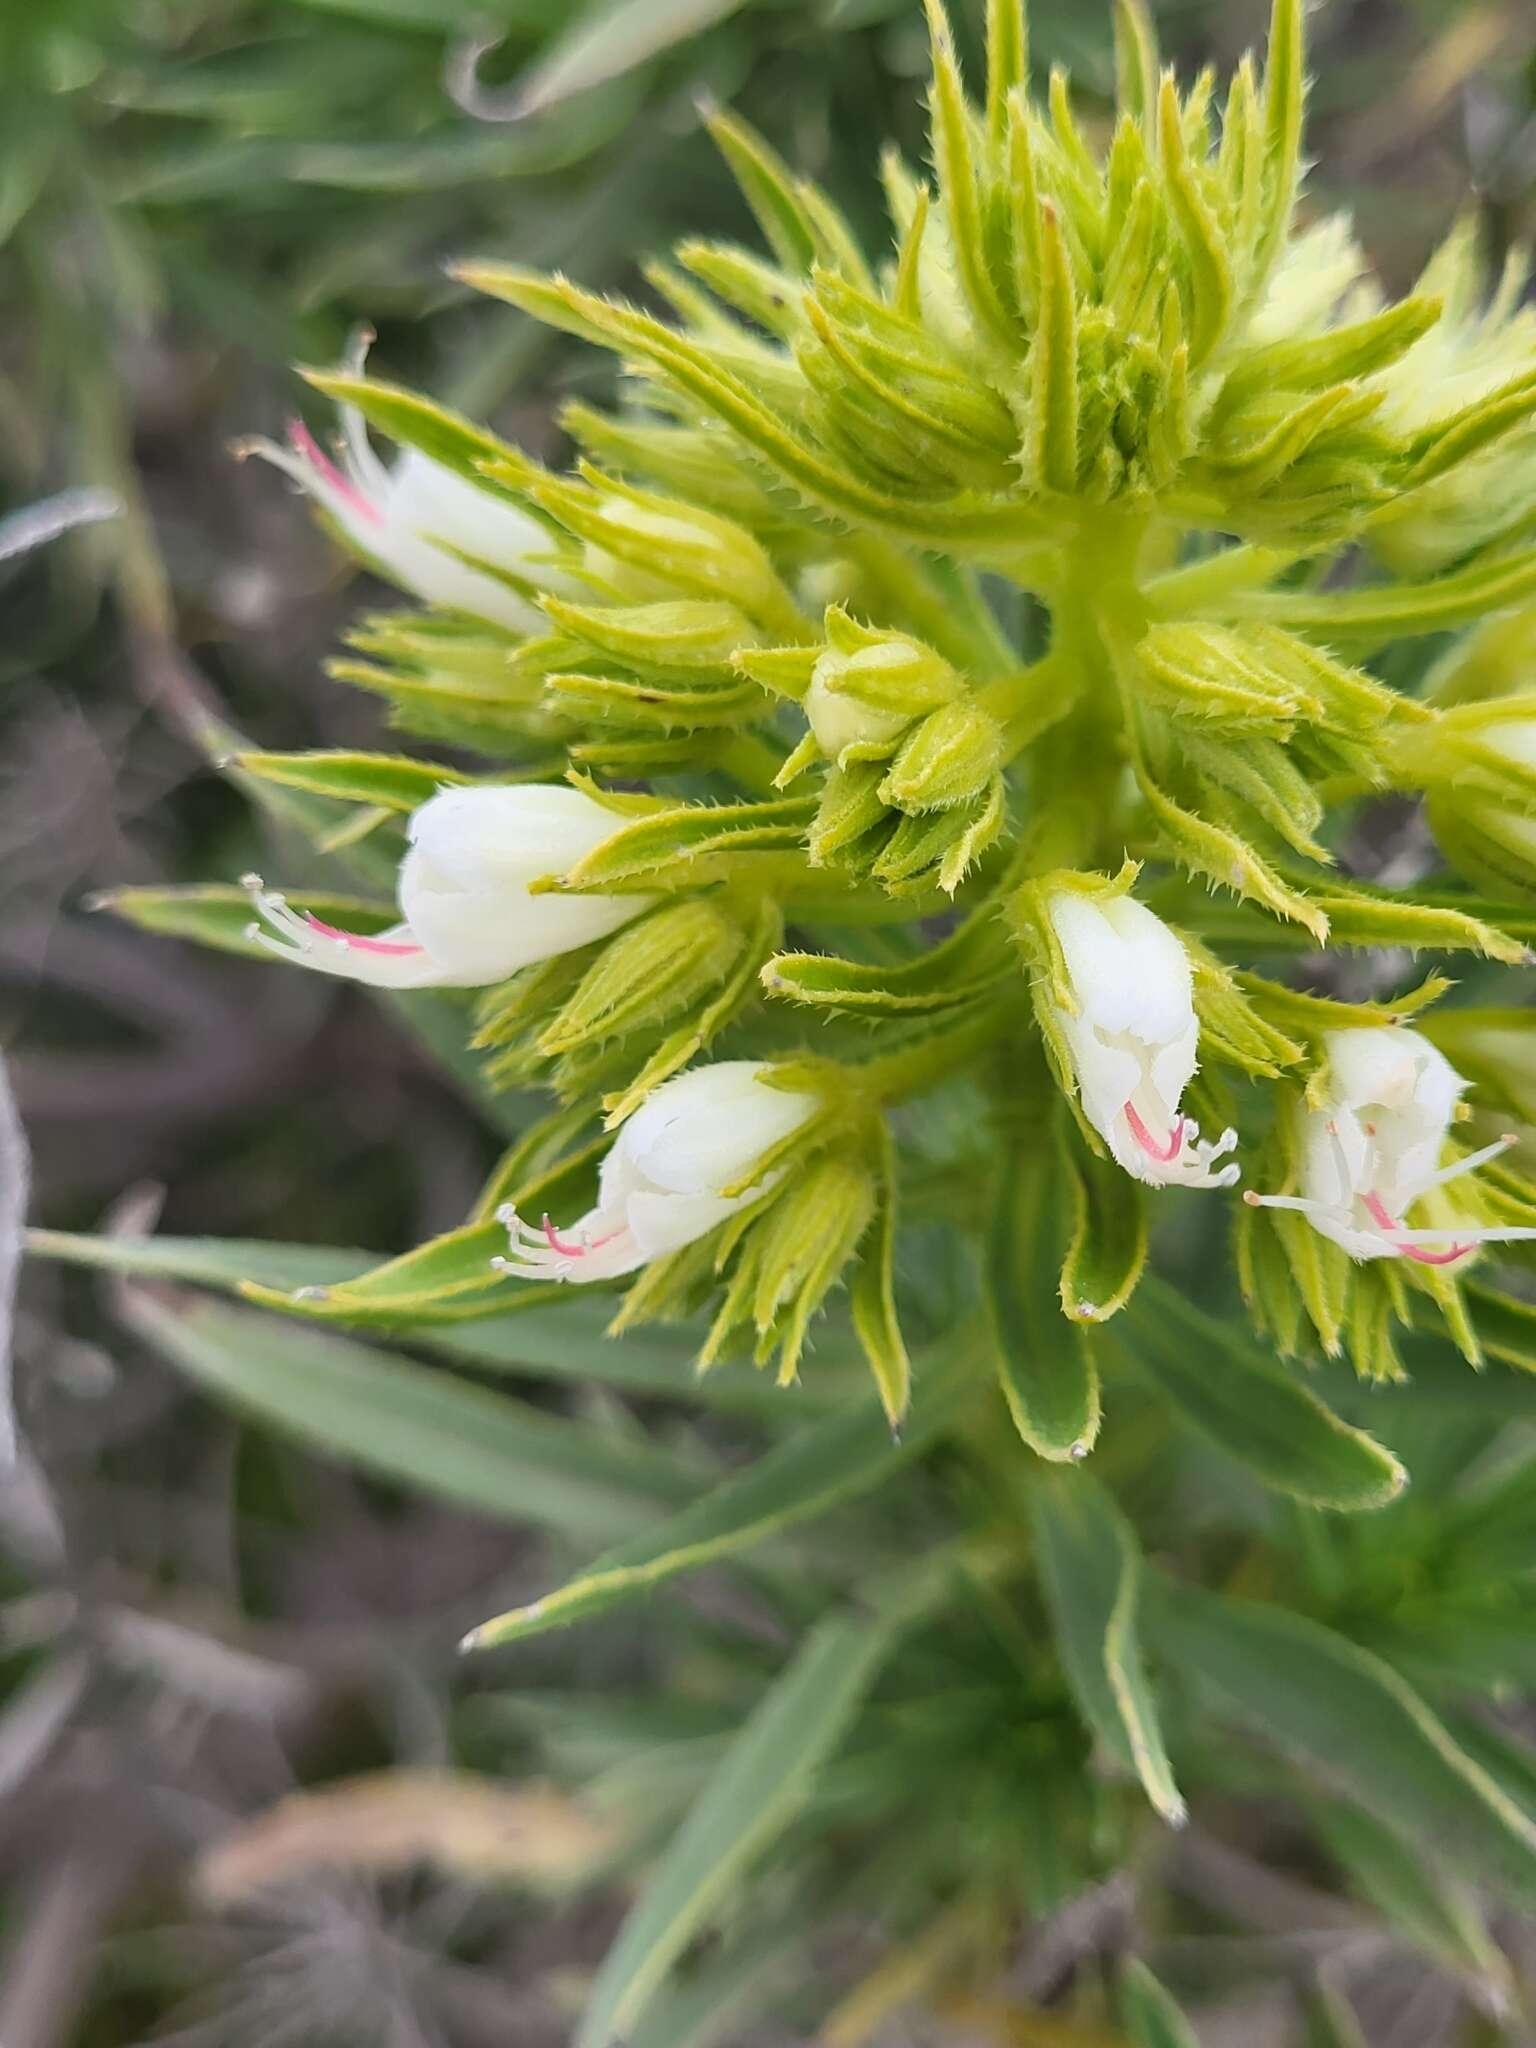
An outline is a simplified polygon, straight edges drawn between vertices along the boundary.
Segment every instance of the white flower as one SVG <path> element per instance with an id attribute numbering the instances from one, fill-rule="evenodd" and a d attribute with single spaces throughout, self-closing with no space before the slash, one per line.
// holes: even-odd
<path id="1" fill-rule="evenodd" d="M 1198 1031 L 1190 963 L 1180 939 L 1154 914 L 1128 894 L 1091 896 L 1066 888 L 1050 897 L 1048 913 L 1062 952 L 1074 1007 L 1054 1006 L 1054 1018 L 1070 1050 L 1084 1113 L 1125 1171 L 1152 1185 L 1227 1186 L 1240 1176 L 1235 1162 L 1215 1172 L 1213 1163 L 1236 1146 L 1236 1133 L 1229 1129 L 1214 1144 L 1200 1142 L 1197 1125 L 1179 1112 L 1181 1096 L 1196 1071 Z"/>
<path id="2" fill-rule="evenodd" d="M 397 886 L 402 922 L 374 936 L 343 932 L 291 907 L 252 875 L 244 879 L 268 931 L 253 923 L 249 933 L 286 960 L 327 973 L 392 988 L 479 987 L 606 935 L 650 907 L 652 896 L 530 894 L 530 883 L 563 872 L 620 827 L 622 820 L 578 789 L 559 784 L 443 788 L 412 814 Z"/>
<path id="3" fill-rule="evenodd" d="M 545 617 L 526 597 L 488 571 L 499 568 L 559 590 L 568 584 L 535 558 L 551 552 L 551 537 L 530 514 L 487 489 L 483 489 L 414 448 L 407 448 L 387 467 L 370 444 L 363 416 L 349 406 L 341 408 L 343 436 L 336 462 L 323 451 L 302 421 L 291 422 L 288 449 L 260 441 L 247 445 L 290 474 L 329 515 L 352 546 L 390 580 L 425 601 L 525 633 L 546 630 Z M 488 566 L 475 568 L 460 555 Z"/>
<path id="4" fill-rule="evenodd" d="M 509 1204 L 497 1214 L 511 1236 L 510 1255 L 491 1261 L 498 1270 L 523 1278 L 586 1283 L 618 1277 L 697 1239 L 776 1185 L 783 1169 L 771 1171 L 740 1192 L 724 1194 L 750 1176 L 755 1163 L 804 1124 L 822 1106 L 816 1096 L 768 1086 L 761 1077 L 772 1069 L 766 1061 L 736 1060 L 695 1068 L 664 1083 L 624 1122 L 601 1167 L 597 1206 L 568 1228 L 559 1231 L 546 1215 L 538 1228 L 523 1220 Z"/>
<path id="5" fill-rule="evenodd" d="M 1251 1205 L 1296 1210 L 1357 1261 L 1399 1256 L 1427 1266 L 1452 1266 L 1486 1241 L 1536 1237 L 1536 1229 L 1469 1226 L 1409 1228 L 1407 1214 L 1421 1196 L 1481 1166 L 1516 1141 L 1511 1134 L 1447 1167 L 1440 1162 L 1456 1106 L 1466 1084 L 1432 1042 L 1404 1027 L 1357 1027 L 1329 1033 L 1324 1041 L 1330 1087 L 1327 1104 L 1303 1115 L 1301 1157 L 1302 1196 L 1244 1196 Z"/>

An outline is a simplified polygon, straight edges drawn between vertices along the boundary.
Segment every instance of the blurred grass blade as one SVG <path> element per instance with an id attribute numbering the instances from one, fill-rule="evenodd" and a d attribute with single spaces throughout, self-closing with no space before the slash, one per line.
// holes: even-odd
<path id="1" fill-rule="evenodd" d="M 0 563 L 27 552 L 81 526 L 96 523 L 118 516 L 124 508 L 115 493 L 99 487 L 81 487 L 65 490 L 0 519 Z"/>
<path id="2" fill-rule="evenodd" d="M 1231 1717 L 1313 1769 L 1319 1778 L 1410 1838 L 1421 1854 L 1507 1888 L 1512 1897 L 1536 1901 L 1536 1818 L 1462 1747 L 1424 1701 L 1383 1661 L 1317 1623 L 1278 1608 L 1220 1597 L 1163 1581 L 1149 1607 L 1150 1628 L 1161 1650 L 1192 1681 L 1209 1687 Z"/>
<path id="3" fill-rule="evenodd" d="M 277 1288 L 288 1289 L 348 1279 L 379 1264 L 379 1255 L 356 1250 L 241 1239 L 95 1236 L 33 1228 L 24 1239 L 26 1253 L 120 1275 L 189 1282 L 233 1292 L 247 1279 Z"/>
<path id="4" fill-rule="evenodd" d="M 1126 2038 L 1133 2048 L 1200 2048 L 1194 2030 L 1168 1991 L 1140 1960 L 1132 1956 L 1123 1965 L 1120 1978 L 1120 2007 Z"/>
<path id="5" fill-rule="evenodd" d="M 344 1338 L 210 1301 L 162 1298 L 132 1287 L 126 1291 L 125 1318 L 143 1340 L 205 1389 L 278 1431 L 379 1476 L 501 1520 L 539 1525 L 586 1543 L 600 1529 L 613 1538 L 631 1535 L 637 1523 L 686 1497 L 698 1481 L 685 1467 L 647 1443 L 575 1423 Z"/>
<path id="6" fill-rule="evenodd" d="M 1317 1506 L 1356 1512 L 1382 1507 L 1397 1497 L 1408 1477 L 1398 1458 L 1368 1434 L 1343 1422 L 1291 1373 L 1274 1364 L 1247 1327 L 1221 1323 L 1190 1306 L 1168 1284 L 1148 1278 L 1116 1329 L 1136 1363 L 1190 1426 L 1280 1491 Z"/>
<path id="7" fill-rule="evenodd" d="M 1374 1904 L 1392 1926 L 1437 1963 L 1466 1979 L 1495 2004 L 1502 2003 L 1510 1993 L 1509 1966 L 1490 1934 L 1476 1900 L 1468 1888 L 1439 1870 L 1433 1858 L 1425 1857 L 1403 1841 L 1399 1834 L 1356 1806 L 1335 1801 L 1317 1801 L 1311 1804 L 1312 1819 L 1327 1848 L 1351 1879 L 1355 1889 Z"/>
<path id="8" fill-rule="evenodd" d="M 789 1666 L 753 1712 L 657 1865 L 598 1971 L 574 2048 L 612 2048 L 627 2037 L 668 1971 L 739 1878 L 796 1816 L 808 1796 L 814 1774 L 842 1738 L 882 1660 L 892 1647 L 906 1608 L 902 1602 L 871 1620 L 826 1619 L 813 1630 Z"/>
<path id="9" fill-rule="evenodd" d="M 881 1410 L 868 1398 L 795 1435 L 742 1473 L 721 1483 L 671 1520 L 601 1558 L 559 1590 L 481 1625 L 466 1639 L 465 1648 L 489 1647 L 574 1623 L 641 1594 L 677 1574 L 719 1560 L 815 1516 L 884 1482 L 943 1432 L 960 1405 L 963 1382 L 953 1367 L 921 1380 L 901 1439 L 893 1439 Z"/>
<path id="10" fill-rule="evenodd" d="M 690 36 L 699 35 L 741 9 L 746 0 L 607 0 L 607 4 L 582 10 L 535 66 L 502 94 L 487 96 L 475 77 L 479 60 L 492 45 L 480 40 L 451 59 L 450 89 L 458 104 L 481 119 L 518 120 L 549 110 L 562 102 L 632 71 Z"/>
<path id="11" fill-rule="evenodd" d="M 1042 1474 L 1031 1491 L 1031 1504 L 1041 1575 L 1057 1642 L 1075 1697 L 1091 1730 L 1125 1769 L 1137 1776 L 1156 1811 L 1173 1826 L 1182 1825 L 1187 1813 L 1173 1776 L 1143 1667 L 1137 1629 L 1141 1557 L 1135 1534 L 1107 1492 L 1084 1472 Z"/>

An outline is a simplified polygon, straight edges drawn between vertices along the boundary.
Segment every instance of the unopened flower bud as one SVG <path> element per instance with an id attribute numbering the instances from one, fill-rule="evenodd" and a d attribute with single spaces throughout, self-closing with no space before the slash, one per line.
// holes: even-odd
<path id="1" fill-rule="evenodd" d="M 1300 1137 L 1302 1195 L 1244 1196 L 1250 1205 L 1298 1211 L 1321 1233 L 1358 1261 L 1401 1257 L 1432 1268 L 1456 1265 L 1483 1242 L 1536 1237 L 1536 1229 L 1466 1225 L 1420 1229 L 1407 1224 L 1408 1212 L 1422 1196 L 1475 1170 L 1515 1142 L 1509 1135 L 1446 1167 L 1440 1162 L 1465 1081 L 1423 1034 L 1405 1027 L 1360 1027 L 1331 1032 L 1324 1040 L 1329 1094 L 1321 1107 L 1303 1110 Z"/>
<path id="2" fill-rule="evenodd" d="M 1475 882 L 1498 893 L 1536 893 L 1536 697 L 1528 694 L 1459 707 L 1444 714 L 1423 736 L 1422 745 L 1434 750 L 1419 779 L 1429 788 L 1428 815 L 1433 831 L 1450 861 Z"/>
<path id="3" fill-rule="evenodd" d="M 1226 1186 L 1240 1177 L 1235 1161 L 1216 1171 L 1214 1162 L 1236 1147 L 1236 1133 L 1228 1129 L 1216 1143 L 1200 1142 L 1198 1126 L 1180 1112 L 1181 1097 L 1196 1071 L 1198 1034 L 1190 960 L 1179 938 L 1158 917 L 1128 893 L 1086 892 L 1064 886 L 1049 897 L 1045 906 L 1062 957 L 1071 1004 L 1052 1004 L 1055 1024 L 1071 1054 L 1083 1113 L 1123 1169 L 1149 1185 Z"/>
<path id="4" fill-rule="evenodd" d="M 945 809 L 967 802 L 988 787 L 1003 762 L 1002 732 L 989 713 L 974 703 L 956 701 L 931 712 L 917 724 L 903 742 L 879 790 L 884 802 L 908 813 Z"/>
<path id="5" fill-rule="evenodd" d="M 826 757 L 839 762 L 852 750 L 851 759 L 874 759 L 888 755 L 913 721 L 958 697 L 965 686 L 953 668 L 931 649 L 906 635 L 865 627 L 839 606 L 830 606 L 825 613 L 826 648 L 817 660 L 803 705 L 817 743 Z"/>
<path id="6" fill-rule="evenodd" d="M 584 1283 L 619 1277 L 700 1238 L 772 1187 L 784 1169 L 771 1169 L 753 1180 L 756 1164 L 809 1121 L 821 1106 L 817 1097 L 768 1085 L 771 1063 L 740 1059 L 696 1068 L 664 1083 L 624 1122 L 600 1169 L 597 1206 L 572 1225 L 559 1229 L 546 1217 L 535 1227 L 509 1207 L 499 1213 L 512 1241 L 509 1255 L 494 1262 L 500 1270 L 519 1277 Z"/>
<path id="7" fill-rule="evenodd" d="M 599 499 L 585 555 L 587 569 L 632 602 L 668 600 L 681 595 L 729 599 L 754 618 L 798 621 L 799 614 L 758 540 L 737 522 L 685 503 L 612 493 Z"/>
<path id="8" fill-rule="evenodd" d="M 412 814 L 397 886 L 402 922 L 376 935 L 351 934 L 294 911 L 253 876 L 246 881 L 267 930 L 252 926 L 252 935 L 284 959 L 330 974 L 392 988 L 483 986 L 608 934 L 637 916 L 655 899 L 647 895 L 532 894 L 530 884 L 564 871 L 614 832 L 622 821 L 593 798 L 564 784 L 454 787 L 440 791 Z"/>

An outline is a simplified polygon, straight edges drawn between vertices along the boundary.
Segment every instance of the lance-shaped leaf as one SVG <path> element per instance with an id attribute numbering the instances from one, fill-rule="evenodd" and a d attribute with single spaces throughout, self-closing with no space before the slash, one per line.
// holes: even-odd
<path id="1" fill-rule="evenodd" d="M 600 890 L 643 881 L 675 884 L 686 877 L 687 865 L 713 855 L 791 848 L 801 844 L 816 809 L 811 799 L 785 798 L 757 803 L 679 806 L 656 812 L 623 826 L 569 869 L 559 885 L 572 890 Z"/>
<path id="2" fill-rule="evenodd" d="M 966 1005 L 1012 972 L 1003 928 L 989 909 L 962 922 L 954 933 L 914 960 L 893 964 L 849 961 L 829 954 L 795 953 L 777 954 L 762 969 L 763 988 L 772 996 L 845 1015 L 881 1015 L 918 1014 Z"/>
<path id="3" fill-rule="evenodd" d="M 895 1146 L 883 1118 L 879 1126 L 879 1153 L 877 1203 L 872 1227 L 862 1248 L 859 1266 L 849 1294 L 854 1326 L 876 1382 L 891 1428 L 898 1429 L 907 1413 L 911 1388 L 911 1367 L 896 1311 L 894 1289 L 896 1221 L 898 1192 Z"/>
<path id="4" fill-rule="evenodd" d="M 302 372 L 308 382 L 339 405 L 353 405 L 369 423 L 400 445 L 412 447 L 492 493 L 498 488 L 487 480 L 483 464 L 500 460 L 522 461 L 519 451 L 465 417 L 413 391 L 357 373 L 307 369 Z"/>
<path id="5" fill-rule="evenodd" d="M 1225 380 L 1217 408 L 1217 419 L 1246 400 L 1266 392 L 1325 388 L 1371 375 L 1397 360 L 1439 321 L 1443 302 L 1436 297 L 1420 296 L 1406 299 L 1367 318 L 1330 328 L 1321 334 L 1282 340 L 1244 352 Z"/>
<path id="6" fill-rule="evenodd" d="M 1059 1290 L 1061 1309 L 1068 1318 L 1083 1323 L 1103 1323 L 1127 1303 L 1143 1272 L 1148 1254 L 1148 1221 L 1144 1189 L 1109 1158 L 1081 1143 L 1075 1123 L 1058 1127 L 1058 1156 L 1064 1181 L 1071 1191 L 1072 1219 L 1071 1235 L 1061 1267 Z"/>
<path id="7" fill-rule="evenodd" d="M 1379 1909 L 1389 1923 L 1430 1956 L 1502 2003 L 1509 1993 L 1510 1967 L 1491 1935 L 1471 1890 L 1414 1849 L 1398 1832 L 1358 1806 L 1337 1800 L 1315 1799 L 1308 1802 L 1311 1819 L 1327 1847 L 1361 1893 Z"/>
<path id="8" fill-rule="evenodd" d="M 1351 881 L 1346 883 L 1330 877 L 1313 892 L 1313 900 L 1327 919 L 1334 943 L 1351 946 L 1401 946 L 1413 951 L 1469 951 L 1513 965 L 1529 959 L 1528 945 L 1518 932 L 1499 927 L 1508 923 L 1501 906 L 1488 906 L 1501 921 L 1492 924 L 1472 898 L 1464 910 L 1445 897 L 1436 902 Z M 1529 915 L 1514 911 L 1513 917 L 1527 923 Z"/>
<path id="9" fill-rule="evenodd" d="M 1159 72 L 1159 56 L 1155 25 L 1143 0 L 1115 0 L 1113 20 L 1117 104 L 1121 110 L 1150 131 L 1156 116 Z"/>
<path id="10" fill-rule="evenodd" d="M 930 104 L 935 161 L 954 260 L 970 306 L 982 333 L 992 335 L 1006 350 L 1016 350 L 1018 337 L 999 292 L 988 258 L 972 146 L 972 116 L 967 104 L 943 0 L 926 0 L 932 50 Z"/>
<path id="11" fill-rule="evenodd" d="M 1243 1328 L 1219 1321 L 1193 1308 L 1165 1282 L 1148 1279 L 1118 1329 L 1121 1341 L 1140 1369 L 1175 1406 L 1182 1419 L 1277 1490 L 1317 1506 L 1357 1512 L 1385 1506 L 1401 1492 L 1408 1476 L 1397 1458 L 1368 1434 L 1343 1422 L 1293 1375 L 1278 1366 Z"/>
<path id="12" fill-rule="evenodd" d="M 506 1278 L 491 1262 L 506 1251 L 506 1232 L 494 1222 L 468 1224 L 442 1235 L 354 1279 L 285 1291 L 250 1282 L 240 1290 L 250 1300 L 308 1320 L 394 1327 L 508 1313 L 555 1299 L 562 1292 L 558 1284 L 538 1285 Z"/>
<path id="13" fill-rule="evenodd" d="M 744 380 L 687 337 L 644 314 L 583 292 L 566 280 L 544 278 L 506 266 L 469 266 L 459 273 L 467 283 L 517 305 L 537 318 L 645 359 L 755 450 L 781 477 L 814 504 L 854 521 L 887 528 L 909 539 L 941 548 L 1010 553 L 1050 538 L 1040 516 L 1013 494 L 956 493 L 952 497 L 920 499 L 867 485 L 808 441 L 797 425 L 778 412 Z"/>
<path id="14" fill-rule="evenodd" d="M 1164 76 L 1158 126 L 1163 173 L 1174 216 L 1179 228 L 1190 277 L 1187 327 L 1191 368 L 1198 368 L 1215 349 L 1226 330 L 1232 303 L 1231 270 L 1221 232 L 1202 192 L 1187 152 L 1177 92 L 1171 76 Z"/>
<path id="15" fill-rule="evenodd" d="M 1138 768 L 1138 782 L 1176 861 L 1182 867 L 1259 904 L 1275 916 L 1302 926 L 1321 944 L 1329 935 L 1329 917 L 1316 898 L 1293 887 L 1239 835 L 1200 817 L 1175 802 L 1143 768 Z"/>
<path id="16" fill-rule="evenodd" d="M 1303 66 L 1304 21 L 1301 0 L 1273 0 L 1264 78 L 1264 124 L 1262 170 L 1262 221 L 1253 260 L 1254 289 L 1260 286 L 1283 248 L 1290 222 L 1299 176 L 1305 84 Z"/>
<path id="17" fill-rule="evenodd" d="M 1198 2039 L 1190 2023 L 1167 1989 L 1137 1957 L 1128 1958 L 1122 1967 L 1119 1982 L 1119 2006 L 1129 2048 L 1198 2048 Z"/>
<path id="18" fill-rule="evenodd" d="M 1086 1473 L 1059 1472 L 1040 1476 L 1031 1487 L 1030 1506 L 1042 1580 L 1060 1652 L 1079 1707 L 1092 1732 L 1123 1769 L 1139 1778 L 1155 1810 L 1174 1827 L 1183 1823 L 1187 1812 L 1174 1780 L 1143 1664 L 1138 1634 L 1139 1591 L 1142 1563 L 1135 1535 L 1107 1492 Z"/>
<path id="19" fill-rule="evenodd" d="M 209 1300 L 165 1302 L 133 1288 L 124 1311 L 138 1336 L 202 1387 L 287 1435 L 388 1479 L 497 1518 L 547 1526 L 577 1541 L 603 1529 L 617 1539 L 686 1496 L 692 1481 L 685 1467 L 641 1440 L 581 1425 L 333 1334 L 316 1332 Z"/>
<path id="20" fill-rule="evenodd" d="M 1022 1439 L 1043 1458 L 1056 1462 L 1081 1460 L 1092 1449 L 1101 1420 L 1098 1374 L 1083 1325 L 1061 1315 L 1058 1291 L 1064 1232 L 1047 1143 L 1040 1143 L 1033 1159 L 1022 1146 L 1005 1162 L 986 1247 L 985 1292 L 994 1365 L 1007 1406 Z"/>
<path id="21" fill-rule="evenodd" d="M 912 1603 L 910 1593 L 889 1599 L 867 1620 L 826 1619 L 819 1624 L 740 1730 L 712 1778 L 651 1872 L 595 1978 L 573 2048 L 610 2048 L 627 2039 L 675 1962 L 744 1874 L 804 1808 L 817 1770 L 841 1740 L 883 1661 L 897 1643 Z"/>
<path id="22" fill-rule="evenodd" d="M 1465 567 L 1426 581 L 1376 585 L 1336 592 L 1303 590 L 1241 591 L 1213 598 L 1211 609 L 1218 616 L 1254 616 L 1365 654 L 1395 639 L 1435 634 L 1471 624 L 1536 594 L 1536 549 L 1525 549 Z"/>
<path id="23" fill-rule="evenodd" d="M 1214 1694 L 1221 1712 L 1306 1765 L 1323 1784 L 1338 1790 L 1414 1840 L 1421 1854 L 1502 1888 L 1515 1899 L 1536 1899 L 1536 1819 L 1454 1736 L 1417 1693 L 1384 1661 L 1316 1622 L 1273 1606 L 1221 1597 L 1159 1580 L 1147 1607 L 1149 1634 L 1188 1679 Z"/>
<path id="24" fill-rule="evenodd" d="M 1059 215 L 1055 205 L 1042 202 L 1039 219 L 1040 272 L 1038 286 L 1039 310 L 1028 359 L 1029 387 L 1025 459 L 1041 487 L 1063 493 L 1074 492 L 1077 482 L 1079 408 L 1076 291 Z"/>
<path id="25" fill-rule="evenodd" d="M 247 774 L 319 796 L 372 805 L 393 812 L 410 812 L 423 804 L 444 787 L 466 785 L 472 778 L 450 767 L 405 756 L 384 756 L 344 750 L 328 750 L 285 754 L 245 751 L 234 757 L 234 765 Z"/>
<path id="26" fill-rule="evenodd" d="M 964 1383 L 956 1368 L 934 1362 L 918 1376 L 918 1390 L 900 1439 L 893 1439 L 887 1419 L 867 1397 L 789 1438 L 738 1474 L 714 1486 L 668 1522 L 599 1558 L 564 1586 L 476 1628 L 466 1640 L 466 1648 L 490 1647 L 572 1624 L 636 1598 L 673 1577 L 745 1551 L 875 1488 L 946 1432 L 960 1410 Z"/>

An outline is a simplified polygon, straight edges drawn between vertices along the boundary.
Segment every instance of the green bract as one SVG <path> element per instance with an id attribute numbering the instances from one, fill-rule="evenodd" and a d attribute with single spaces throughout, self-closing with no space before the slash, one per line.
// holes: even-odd
<path id="1" fill-rule="evenodd" d="M 1536 1187 L 1479 1153 L 1452 1197 L 1450 1121 L 1500 1094 L 1403 1021 L 1448 985 L 1346 1001 L 1335 948 L 1397 948 L 1523 962 L 1536 882 L 1536 716 L 1498 694 L 1521 680 L 1520 647 L 1485 619 L 1536 594 L 1536 335 L 1513 267 L 1487 303 L 1472 233 L 1459 227 L 1408 300 L 1386 304 L 1345 222 L 1298 206 L 1304 86 L 1300 0 L 1275 0 L 1266 61 L 1180 92 L 1137 5 L 1118 8 L 1119 111 L 1101 134 L 1079 127 L 1063 75 L 1032 101 L 1022 12 L 995 0 L 979 97 L 969 95 L 941 1 L 932 0 L 931 173 L 888 157 L 889 243 L 866 250 L 832 202 L 729 113 L 710 126 L 762 229 L 763 248 L 686 241 L 645 273 L 666 314 L 594 295 L 575 280 L 468 261 L 463 280 L 616 356 L 625 373 L 619 407 L 566 412 L 581 460 L 558 475 L 480 427 L 350 365 L 310 379 L 354 420 L 344 471 L 302 436 L 278 452 L 347 542 L 426 605 L 365 621 L 335 674 L 382 696 L 398 729 L 481 758 L 478 773 L 357 755 L 242 756 L 243 775 L 322 805 L 326 834 L 399 889 L 402 923 L 338 928 L 259 889 L 260 941 L 303 963 L 400 988 L 478 988 L 467 1030 L 485 1083 L 549 1088 L 557 1104 L 502 1162 L 470 1227 L 370 1278 L 285 1299 L 295 1314 L 412 1321 L 505 1312 L 530 1281 L 628 1283 L 616 1327 L 711 1308 L 702 1365 L 744 1340 L 794 1374 L 815 1311 L 841 1280 L 892 1423 L 906 1413 L 910 1373 L 897 1319 L 898 1197 L 968 1088 L 969 1202 L 952 1220 L 988 1272 L 988 1338 L 1018 1430 L 1047 1459 L 1086 1455 L 1100 1425 L 1100 1326 L 1135 1296 L 1161 1191 L 1247 1184 L 1234 1260 L 1254 1315 L 1286 1351 L 1346 1351 L 1373 1378 L 1397 1374 L 1396 1331 L 1434 1314 L 1475 1363 L 1502 1297 L 1462 1283 L 1477 1246 L 1529 1235 Z M 683 1078 L 713 1059 L 773 1062 L 768 1086 L 809 1088 L 824 1108 L 801 1132 L 721 1166 L 678 1165 L 661 1138 Z M 1403 891 L 1355 878 L 1338 857 L 1346 827 L 1376 792 L 1422 792 L 1456 881 Z M 544 842 L 508 803 L 482 829 L 477 800 L 565 777 L 579 841 Z M 1392 642 L 1472 627 L 1419 699 L 1369 666 Z M 205 891 L 194 910 L 126 898 L 142 921 L 249 945 L 242 923 Z M 537 951 L 511 943 L 535 907 L 553 935 Z M 1320 949 L 1301 986 L 1265 958 Z M 362 423 L 404 451 L 385 472 Z M 520 1248 L 493 1267 L 500 1215 Z"/>

